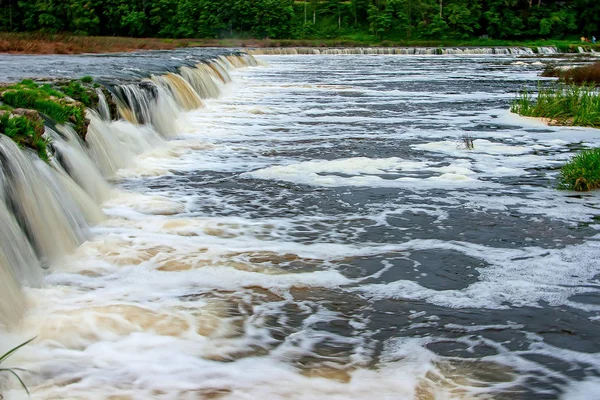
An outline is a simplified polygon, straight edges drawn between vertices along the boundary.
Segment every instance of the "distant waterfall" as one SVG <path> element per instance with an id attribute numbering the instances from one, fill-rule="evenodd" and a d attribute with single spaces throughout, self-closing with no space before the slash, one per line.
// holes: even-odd
<path id="1" fill-rule="evenodd" d="M 98 110 L 86 110 L 89 124 L 85 142 L 69 125 L 46 127 L 46 135 L 50 140 L 51 157 L 47 164 L 28 151 L 21 149 L 7 136 L 0 135 L 0 328 L 14 324 L 26 310 L 22 286 L 40 286 L 43 279 L 42 265 L 49 267 L 73 250 L 89 237 L 89 226 L 100 223 L 105 217 L 99 205 L 111 197 L 111 188 L 107 180 L 114 177 L 119 169 L 130 166 L 136 156 L 160 145 L 180 132 L 177 119 L 180 113 L 203 106 L 203 99 L 219 97 L 223 86 L 231 80 L 229 73 L 231 69 L 258 65 L 253 56 L 245 54 L 218 57 L 194 66 L 183 66 L 176 72 L 153 76 L 140 82 L 111 87 L 112 99 L 105 98 L 105 91 L 97 90 L 99 101 Z M 109 99 L 122 119 L 115 120 L 115 109 L 111 112 Z"/>
<path id="2" fill-rule="evenodd" d="M 538 47 L 534 48 L 524 47 L 383 47 L 363 48 L 359 47 L 355 48 L 316 48 L 302 47 L 292 48 L 258 48 L 250 50 L 248 54 L 255 55 L 317 55 L 321 54 L 328 55 L 481 55 L 520 55 L 547 54 L 555 54 L 560 52 L 556 47 Z"/>

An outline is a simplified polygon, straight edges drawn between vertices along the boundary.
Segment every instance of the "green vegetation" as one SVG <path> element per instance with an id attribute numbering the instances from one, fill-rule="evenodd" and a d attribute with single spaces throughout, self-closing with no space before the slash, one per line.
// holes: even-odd
<path id="1" fill-rule="evenodd" d="M 511 105 L 511 111 L 523 116 L 547 118 L 555 125 L 586 126 L 593 127 L 600 127 L 600 95 L 598 91 L 594 86 L 562 85 L 546 88 L 540 88 L 536 100 L 527 91 L 523 91 Z"/>
<path id="2" fill-rule="evenodd" d="M 49 33 L 72 32 L 79 35 L 192 38 L 336 39 L 365 43 L 384 40 L 399 41 L 421 40 L 472 39 L 485 35 L 500 40 L 515 40 L 561 38 L 570 37 L 578 40 L 581 35 L 588 36 L 599 33 L 600 21 L 600 3 L 596 0 L 574 0 L 566 2 L 561 0 L 401 0 L 146 0 L 142 1 L 120 0 L 6 0 L 0 3 L 0 30 L 7 32 L 37 31 Z M 69 52 L 68 43 L 64 51 Z"/>
<path id="3" fill-rule="evenodd" d="M 9 137 L 20 146 L 29 148 L 35 151 L 41 159 L 48 160 L 48 141 L 44 136 L 44 116 L 60 124 L 71 123 L 79 135 L 84 139 L 87 132 L 88 121 L 85 116 L 86 107 L 95 108 L 98 104 L 99 100 L 92 77 L 85 77 L 80 80 L 55 80 L 50 84 L 46 83 L 42 84 L 29 80 L 24 80 L 19 83 L 0 88 L 0 133 Z M 106 89 L 102 88 L 106 93 L 110 97 Z"/>
<path id="4" fill-rule="evenodd" d="M 6 111 L 0 118 L 0 133 L 9 137 L 20 146 L 33 149 L 41 159 L 48 160 L 48 156 L 47 149 L 48 141 L 42 137 L 44 130 L 43 122 L 41 118 L 37 120 L 24 116 L 13 115 Z"/>
<path id="5" fill-rule="evenodd" d="M 91 100 L 84 92 L 78 82 L 74 81 L 66 85 L 65 94 L 54 89 L 49 84 L 39 85 L 30 80 L 24 80 L 18 84 L 4 88 L 0 96 L 1 99 L 5 104 L 15 108 L 31 109 L 36 110 L 46 115 L 58 123 L 65 123 L 69 122 L 73 124 L 77 132 L 84 137 L 87 130 L 87 124 L 85 116 L 84 98 L 88 104 L 92 104 Z M 78 97 L 82 100 L 81 102 L 72 100 L 64 97 L 70 93 L 73 97 Z"/>
<path id="6" fill-rule="evenodd" d="M 82 85 L 83 77 L 81 81 L 70 81 L 68 84 L 60 85 L 59 86 L 64 93 L 70 97 L 82 103 L 87 107 L 96 107 L 99 101 L 97 93 L 89 88 Z"/>
<path id="7" fill-rule="evenodd" d="M 549 77 L 557 77 L 569 84 L 586 85 L 593 84 L 595 85 L 600 84 L 600 62 L 595 62 L 597 63 L 572 68 L 562 69 L 552 65 L 547 66 L 545 70 L 543 71 L 542 76 Z"/>
<path id="8" fill-rule="evenodd" d="M 595 189 L 600 188 L 600 148 L 588 150 L 582 151 L 574 157 L 561 169 L 559 177 L 559 189 L 567 190 L 588 191 Z"/>
<path id="9" fill-rule="evenodd" d="M 19 382 L 21 386 L 26 392 L 29 396 L 30 395 L 29 391 L 23 380 L 21 378 L 16 371 L 23 371 L 19 368 L 5 368 L 1 365 L 13 354 L 21 348 L 33 341 L 36 338 L 34 337 L 19 345 L 10 350 L 1 356 L 0 357 L 0 373 L 7 373 L 11 375 L 16 378 Z M 1 394 L 0 397 L 1 399 Z"/>
<path id="10" fill-rule="evenodd" d="M 593 85 L 571 83 L 566 85 L 561 84 L 546 88 L 540 88 L 536 100 L 526 91 L 522 91 L 511 106 L 511 111 L 524 116 L 547 118 L 552 124 L 561 125 L 600 127 L 600 93 Z M 583 150 L 562 167 L 558 180 L 558 188 L 566 190 L 587 191 L 600 188 L 600 149 Z M 579 81 L 578 83 L 584 83 L 587 81 Z M 550 68 L 545 73 L 549 73 Z"/>

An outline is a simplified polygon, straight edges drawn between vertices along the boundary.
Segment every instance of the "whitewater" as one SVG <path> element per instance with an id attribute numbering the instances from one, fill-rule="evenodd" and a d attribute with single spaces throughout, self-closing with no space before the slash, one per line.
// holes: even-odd
<path id="1" fill-rule="evenodd" d="M 592 399 L 600 387 L 600 194 L 556 191 L 557 169 L 579 149 L 600 145 L 598 129 L 553 127 L 509 113 L 509 103 L 524 86 L 535 92 L 544 56 L 509 54 L 268 54 L 217 56 L 221 51 L 181 50 L 117 56 L 32 57 L 16 56 L 1 62 L 3 80 L 34 76 L 87 74 L 119 85 L 121 120 L 111 122 L 103 109 L 90 113 L 91 124 L 85 144 L 66 126 L 51 132 L 57 157 L 49 164 L 33 160 L 6 139 L 0 140 L 3 171 L 0 188 L 0 265 L 8 265 L 0 283 L 0 320 L 12 321 L 0 331 L 0 354 L 30 338 L 37 338 L 10 358 L 6 366 L 20 367 L 33 399 L 543 399 Z M 4 399 L 28 398 L 14 379 L 0 377 Z M 465 138 L 473 138 L 474 149 L 465 147 Z M 139 88 L 142 79 L 155 90 Z"/>

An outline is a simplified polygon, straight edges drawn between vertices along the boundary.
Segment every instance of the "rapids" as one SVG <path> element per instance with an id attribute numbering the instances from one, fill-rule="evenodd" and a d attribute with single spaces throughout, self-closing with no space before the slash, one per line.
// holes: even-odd
<path id="1" fill-rule="evenodd" d="M 91 122 L 85 144 L 67 126 L 47 130 L 54 142 L 54 160 L 46 165 L 0 136 L 0 240 L 0 322 L 0 353 L 35 335 L 37 339 L 10 358 L 9 366 L 20 367 L 34 399 L 366 399 L 587 399 L 600 389 L 600 194 L 555 191 L 556 169 L 580 147 L 600 145 L 600 136 L 595 129 L 549 127 L 506 111 L 516 92 L 526 86 L 536 91 L 541 59 L 506 55 L 445 55 L 293 54 L 219 57 L 219 50 L 182 50 L 115 56 L 40 57 L 10 56 L 0 63 L 4 80 L 27 76 L 91 74 L 113 84 L 121 120 L 111 122 L 107 105 L 89 115 Z M 17 382 L 0 375 L 0 391 L 5 399 L 26 399 Z M 474 150 L 464 148 L 466 136 L 474 138 Z M 3 68 L 18 65 L 24 72 Z"/>

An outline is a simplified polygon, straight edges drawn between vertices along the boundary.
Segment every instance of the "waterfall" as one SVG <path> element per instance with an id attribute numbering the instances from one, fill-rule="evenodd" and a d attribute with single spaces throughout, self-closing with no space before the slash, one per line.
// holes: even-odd
<path id="1" fill-rule="evenodd" d="M 48 267 L 73 250 L 89 236 L 89 226 L 102 222 L 105 217 L 99 205 L 110 197 L 111 189 L 107 179 L 115 177 L 117 171 L 130 165 L 136 156 L 164 143 L 165 139 L 175 136 L 180 132 L 177 121 L 179 113 L 204 106 L 202 99 L 219 97 L 222 85 L 231 82 L 230 69 L 257 65 L 256 60 L 248 53 L 230 56 L 220 56 L 210 61 L 180 68 L 179 73 L 171 72 L 138 82 L 118 85 L 111 88 L 121 120 L 113 121 L 108 102 L 102 89 L 96 89 L 99 99 L 98 110 L 87 110 L 88 129 L 84 142 L 70 125 L 59 125 L 47 128 L 45 136 L 50 138 L 51 156 L 49 162 L 43 162 L 30 151 L 21 149 L 7 136 L 0 134 L 0 327 L 12 326 L 26 310 L 22 285 L 33 287 L 41 285 L 43 277 L 42 265 Z"/>
<path id="2" fill-rule="evenodd" d="M 21 287 L 12 270 L 9 262 L 1 252 L 0 255 L 0 293 L 2 294 L 0 304 L 0 328 L 15 324 L 21 317 L 25 311 L 25 302 Z"/>
<path id="3" fill-rule="evenodd" d="M 30 286 L 39 286 L 42 279 L 42 274 L 39 261 L 34 251 L 24 233 L 2 199 L 0 202 L 0 254 L 3 258 L 2 262 L 11 268 L 11 275 L 14 276 L 17 282 Z"/>
<path id="4" fill-rule="evenodd" d="M 110 122 L 102 120 L 97 113 L 90 111 L 89 116 L 90 122 L 86 139 L 89 148 L 88 152 L 90 157 L 98 167 L 104 177 L 113 178 L 117 171 L 130 165 L 134 159 L 135 155 L 140 154 L 154 147 L 163 141 L 159 135 L 150 126 L 138 125 L 133 124 L 127 121 L 120 121 Z"/>
<path id="5" fill-rule="evenodd" d="M 107 99 L 106 98 L 103 91 L 99 88 L 97 88 L 96 91 L 97 94 L 99 99 L 98 111 L 101 117 L 107 121 L 111 120 L 111 114 Z"/>
<path id="6" fill-rule="evenodd" d="M 194 69 L 186 67 L 181 68 L 181 75 L 193 88 L 199 95 L 202 99 L 213 98 L 217 98 L 220 93 L 220 85 L 224 83 L 224 80 L 211 68 L 205 64 L 198 64 Z"/>
<path id="7" fill-rule="evenodd" d="M 535 54 L 534 50 L 528 47 L 448 47 L 444 48 L 438 47 L 394 47 L 372 48 L 327 48 L 323 49 L 311 48 L 260 48 L 249 50 L 249 55 L 316 55 L 320 54 L 331 55 L 481 55 L 530 55 Z M 557 47 L 537 47 L 537 52 L 541 54 L 553 54 L 558 53 Z"/>
<path id="8" fill-rule="evenodd" d="M 55 157 L 60 163 L 64 169 L 79 186 L 99 205 L 110 197 L 110 187 L 95 164 L 87 153 L 81 140 L 71 126 L 59 126 L 57 127 L 66 138 L 64 141 L 59 135 L 53 135 L 53 146 L 55 150 Z"/>
<path id="9" fill-rule="evenodd" d="M 52 172 L 47 165 L 40 160 L 33 160 L 12 141 L 4 135 L 0 135 L 0 157 L 6 178 L 6 190 L 8 202 L 16 211 L 17 218 L 32 241 L 38 253 L 44 258 L 50 261 L 55 261 L 78 246 L 85 239 L 87 224 L 76 203 L 67 196 L 67 190 L 56 179 L 52 179 Z"/>
<path id="10" fill-rule="evenodd" d="M 154 83 L 168 90 L 181 108 L 185 110 L 191 110 L 203 107 L 203 103 L 199 93 L 195 91 L 193 87 L 180 75 L 172 73 L 169 73 L 161 76 L 154 76 L 151 78 Z"/>

